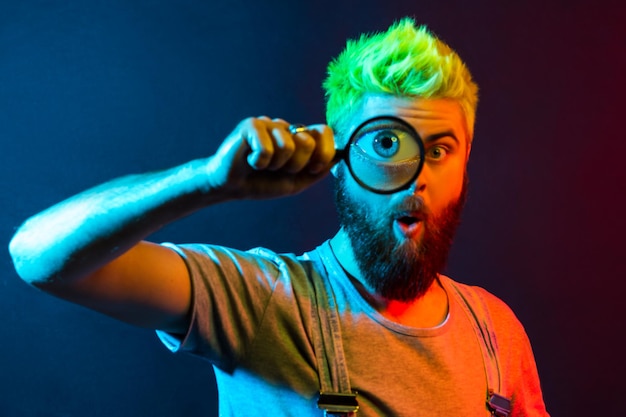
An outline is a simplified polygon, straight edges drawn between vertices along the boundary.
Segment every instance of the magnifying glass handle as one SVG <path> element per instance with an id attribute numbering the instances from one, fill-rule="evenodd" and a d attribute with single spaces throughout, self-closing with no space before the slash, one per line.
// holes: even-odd
<path id="1" fill-rule="evenodd" d="M 348 153 L 347 149 L 343 148 L 345 149 L 335 149 L 335 155 L 332 161 L 333 161 L 333 165 L 334 164 L 346 159 Z"/>

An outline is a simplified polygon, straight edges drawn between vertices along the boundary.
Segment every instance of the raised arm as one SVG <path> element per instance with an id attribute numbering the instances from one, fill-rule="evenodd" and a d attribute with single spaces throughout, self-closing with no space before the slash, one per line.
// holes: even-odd
<path id="1" fill-rule="evenodd" d="M 308 131 L 291 135 L 286 121 L 262 117 L 246 119 L 229 135 L 214 156 L 196 160 L 164 171 L 123 177 L 95 187 L 68 199 L 30 218 L 18 229 L 9 246 L 16 270 L 23 280 L 36 287 L 57 296 L 83 305 L 127 322 L 145 327 L 182 333 L 186 328 L 190 303 L 190 279 L 182 259 L 171 249 L 142 240 L 161 227 L 206 206 L 233 199 L 278 197 L 298 193 L 327 174 L 334 154 L 333 132 L 325 125 L 310 126 Z"/>

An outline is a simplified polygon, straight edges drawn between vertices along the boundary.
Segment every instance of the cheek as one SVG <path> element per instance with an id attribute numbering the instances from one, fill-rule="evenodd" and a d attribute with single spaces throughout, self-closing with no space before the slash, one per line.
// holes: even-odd
<path id="1" fill-rule="evenodd" d="M 363 211 L 367 212 L 368 218 L 372 219 L 377 218 L 385 213 L 385 210 L 388 206 L 391 198 L 389 195 L 385 195 L 373 193 L 364 189 L 359 185 L 358 185 L 345 167 L 340 167 L 337 171 L 337 175 L 343 178 L 336 180 L 343 183 L 342 189 L 351 202 L 361 207 Z"/>
<path id="2" fill-rule="evenodd" d="M 355 183 L 351 195 L 353 201 L 361 206 L 368 214 L 368 218 L 373 219 L 384 213 L 389 203 L 389 197 L 384 195 L 376 194 L 363 189 Z"/>
<path id="3" fill-rule="evenodd" d="M 462 192 L 465 175 L 465 168 L 463 164 L 456 164 L 440 170 L 431 181 L 428 188 L 431 199 L 431 210 L 437 212 L 444 209 L 451 203 L 457 200 Z"/>

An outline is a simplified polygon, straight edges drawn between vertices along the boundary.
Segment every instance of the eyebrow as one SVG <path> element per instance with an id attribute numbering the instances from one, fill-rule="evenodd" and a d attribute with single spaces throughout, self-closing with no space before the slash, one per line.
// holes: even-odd
<path id="1" fill-rule="evenodd" d="M 439 139 L 446 137 L 450 137 L 454 139 L 457 143 L 457 144 L 461 144 L 459 140 L 453 131 L 447 131 L 443 132 L 430 135 L 424 138 L 423 139 L 424 142 L 433 142 Z"/>

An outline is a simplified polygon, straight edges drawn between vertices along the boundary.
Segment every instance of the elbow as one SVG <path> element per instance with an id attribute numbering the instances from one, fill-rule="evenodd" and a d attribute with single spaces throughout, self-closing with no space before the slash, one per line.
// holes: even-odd
<path id="1" fill-rule="evenodd" d="M 18 275 L 22 280 L 31 285 L 37 287 L 42 287 L 55 281 L 55 270 L 54 263 L 51 259 L 45 260 L 46 257 L 42 255 L 41 246 L 34 242 L 32 238 L 29 238 L 28 234 L 18 230 L 9 243 L 9 252 L 15 269 Z"/>

